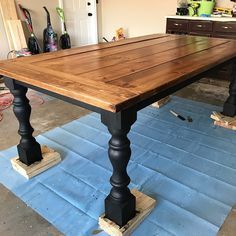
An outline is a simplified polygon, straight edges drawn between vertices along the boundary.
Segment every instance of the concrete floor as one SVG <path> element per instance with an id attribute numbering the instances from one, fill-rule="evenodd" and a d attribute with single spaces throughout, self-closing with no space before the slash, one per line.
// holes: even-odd
<path id="1" fill-rule="evenodd" d="M 31 209 L 26 206 L 21 200 L 17 198 L 3 186 L 0 184 L 0 235 L 7 236 L 24 236 L 30 236 L 34 235 L 47 236 L 57 236 L 62 234 L 46 221 Z M 35 136 L 46 131 L 62 125 L 80 117 L 90 112 L 86 110 L 55 99 L 50 99 L 42 105 L 34 109 L 33 108 L 31 122 L 35 130 Z M 208 79 L 204 79 L 199 83 L 195 83 L 176 93 L 176 95 L 187 98 L 216 105 L 222 106 L 228 94 L 228 82 L 214 81 Z M 1 134 L 0 139 L 0 150 L 2 150 L 17 144 L 19 140 L 19 137 L 16 132 L 18 128 L 18 124 L 15 118 L 11 108 L 4 111 L 4 118 L 0 125 Z M 231 232 L 229 228 L 227 232 Z"/>

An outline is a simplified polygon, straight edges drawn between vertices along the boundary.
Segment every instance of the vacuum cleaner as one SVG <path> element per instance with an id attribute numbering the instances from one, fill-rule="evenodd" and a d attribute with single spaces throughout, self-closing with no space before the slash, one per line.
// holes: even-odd
<path id="1" fill-rule="evenodd" d="M 58 38 L 56 33 L 54 31 L 51 22 L 50 14 L 46 7 L 45 6 L 43 7 L 46 12 L 47 16 L 47 26 L 44 30 L 43 35 L 43 48 L 44 52 L 50 52 L 57 51 L 58 49 Z"/>
<path id="2" fill-rule="evenodd" d="M 60 47 L 63 49 L 67 49 L 71 48 L 71 43 L 69 34 L 67 33 L 67 29 L 65 21 L 65 17 L 64 10 L 61 8 L 57 7 L 56 9 L 58 14 L 61 19 L 64 26 L 64 31 L 60 38 L 59 43 L 60 41 Z"/>
<path id="3" fill-rule="evenodd" d="M 42 51 L 39 44 L 38 40 L 34 33 L 32 19 L 30 13 L 27 9 L 22 7 L 23 6 L 19 4 L 19 7 L 22 12 L 23 15 L 29 31 L 30 32 L 30 36 L 28 40 L 28 48 L 32 55 L 38 54 Z"/>

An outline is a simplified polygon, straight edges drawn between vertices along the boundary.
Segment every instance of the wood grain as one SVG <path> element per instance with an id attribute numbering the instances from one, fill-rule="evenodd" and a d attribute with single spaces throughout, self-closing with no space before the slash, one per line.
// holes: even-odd
<path id="1" fill-rule="evenodd" d="M 126 109 L 165 90 L 212 68 L 228 60 L 235 58 L 236 52 L 236 41 L 232 40 L 200 37 L 193 36 L 163 35 L 153 35 L 124 40 L 120 42 L 89 46 L 51 53 L 42 54 L 26 58 L 15 59 L 8 61 L 4 61 L 0 62 L 0 74 L 4 75 L 17 80 L 85 103 L 100 108 L 113 112 L 118 112 L 121 110 Z"/>
<path id="2" fill-rule="evenodd" d="M 15 0 L 0 0 L 0 10 L 2 17 L 7 37 L 10 50 L 14 50 L 14 44 L 8 24 L 8 20 L 18 20 L 18 17 L 15 4 Z"/>
<path id="3" fill-rule="evenodd" d="M 11 37 L 14 47 L 15 50 L 20 50 L 28 47 L 27 44 L 23 29 L 22 23 L 21 20 L 8 20 L 7 22 Z"/>

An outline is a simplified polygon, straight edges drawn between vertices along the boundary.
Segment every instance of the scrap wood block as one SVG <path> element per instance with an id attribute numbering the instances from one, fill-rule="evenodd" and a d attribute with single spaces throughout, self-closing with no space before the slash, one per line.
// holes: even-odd
<path id="1" fill-rule="evenodd" d="M 142 193 L 135 189 L 134 188 L 131 192 L 136 198 L 136 216 L 125 225 L 125 226 L 121 227 L 105 217 L 105 214 L 99 217 L 99 222 L 100 228 L 110 235 L 113 236 L 129 236 L 140 223 L 148 216 L 155 206 L 157 201 L 148 196 Z"/>
<path id="2" fill-rule="evenodd" d="M 14 169 L 26 178 L 29 179 L 43 172 L 57 164 L 61 161 L 61 157 L 59 153 L 51 149 L 46 146 L 43 146 L 41 147 L 43 158 L 40 162 L 33 163 L 32 165 L 28 166 L 21 162 L 18 157 L 11 159 L 11 163 L 13 168 Z"/>
<path id="3" fill-rule="evenodd" d="M 236 131 L 236 123 L 235 121 L 235 125 L 228 125 L 223 122 L 218 121 L 214 121 L 214 125 L 229 129 Z"/>
<path id="4" fill-rule="evenodd" d="M 236 217 L 236 204 L 231 210 L 231 212 L 230 212 L 222 226 L 221 226 L 219 231 L 217 235 L 218 236 L 235 236 L 236 228 L 236 223 L 235 225 Z"/>
<path id="5" fill-rule="evenodd" d="M 152 104 L 153 107 L 160 108 L 166 104 L 170 101 L 170 96 L 166 96 L 168 97 L 165 97 Z"/>
<path id="6" fill-rule="evenodd" d="M 229 129 L 234 130 L 236 130 L 236 117 L 229 117 L 225 116 L 222 114 L 217 112 L 213 112 L 211 116 L 211 117 L 214 121 L 214 125 Z"/>

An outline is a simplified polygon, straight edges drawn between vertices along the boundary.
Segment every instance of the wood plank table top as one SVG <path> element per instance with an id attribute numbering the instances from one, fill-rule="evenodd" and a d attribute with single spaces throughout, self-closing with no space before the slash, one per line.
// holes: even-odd
<path id="1" fill-rule="evenodd" d="M 210 38 L 194 36 L 183 36 L 175 35 L 157 34 L 148 36 L 133 38 L 113 43 L 101 44 L 71 49 L 67 50 L 4 61 L 0 61 L 0 74 L 16 80 L 90 105 L 96 107 L 115 113 L 128 108 L 162 91 L 178 84 L 229 60 L 236 56 L 236 40 Z"/>

